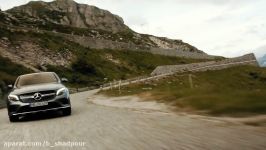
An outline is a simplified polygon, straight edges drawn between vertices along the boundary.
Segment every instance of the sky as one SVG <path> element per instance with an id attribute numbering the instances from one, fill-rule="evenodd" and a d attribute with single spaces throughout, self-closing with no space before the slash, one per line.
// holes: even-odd
<path id="1" fill-rule="evenodd" d="M 93 5 L 109 11 L 122 17 L 127 25 L 132 29 L 140 33 L 143 33 L 175 39 L 180 39 L 195 46 L 199 49 L 211 55 L 218 55 L 228 57 L 234 57 L 253 52 L 259 57 L 263 56 L 266 52 L 266 0 L 75 0 L 76 2 L 86 4 Z M 5 10 L 26 3 L 31 0 L 0 0 L 0 9 Z M 52 0 L 43 0 L 47 2 Z"/>

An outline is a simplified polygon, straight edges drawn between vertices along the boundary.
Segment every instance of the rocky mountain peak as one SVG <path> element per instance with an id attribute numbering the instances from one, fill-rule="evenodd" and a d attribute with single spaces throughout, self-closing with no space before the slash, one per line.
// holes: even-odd
<path id="1" fill-rule="evenodd" d="M 6 11 L 18 17 L 27 17 L 38 19 L 42 21 L 69 26 L 81 28 L 91 28 L 104 30 L 114 32 L 119 32 L 124 31 L 129 29 L 124 23 L 122 18 L 107 11 L 102 9 L 97 8 L 97 7 L 84 4 L 79 4 L 72 0 L 56 0 L 52 2 L 33 1 L 28 3 L 28 4 L 16 7 Z"/>

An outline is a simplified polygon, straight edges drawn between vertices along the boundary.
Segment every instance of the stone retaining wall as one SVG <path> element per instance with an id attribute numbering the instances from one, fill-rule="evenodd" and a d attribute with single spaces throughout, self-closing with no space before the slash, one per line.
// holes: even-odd
<path id="1" fill-rule="evenodd" d="M 253 65 L 258 66 L 258 63 L 254 54 L 249 54 L 239 57 L 227 59 L 219 61 L 211 61 L 199 63 L 186 64 L 182 65 L 173 65 L 163 66 L 159 66 L 150 74 L 153 76 L 163 74 L 175 73 L 192 71 L 193 72 L 203 71 L 212 70 L 218 70 L 227 68 L 235 66 L 244 65 Z"/>
<path id="2" fill-rule="evenodd" d="M 156 54 L 168 56 L 184 57 L 186 58 L 203 59 L 214 59 L 215 57 L 216 56 L 212 56 L 205 53 L 196 52 L 192 52 L 186 51 L 175 49 L 167 49 L 155 48 L 151 48 L 150 51 L 151 53 Z"/>

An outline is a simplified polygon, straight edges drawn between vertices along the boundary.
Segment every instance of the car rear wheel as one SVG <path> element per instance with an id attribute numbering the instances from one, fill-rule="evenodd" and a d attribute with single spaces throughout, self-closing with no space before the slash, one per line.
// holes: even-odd
<path id="1" fill-rule="evenodd" d="M 66 109 L 62 109 L 64 110 L 62 111 L 64 116 L 68 116 L 71 115 L 71 108 L 64 108 Z"/>

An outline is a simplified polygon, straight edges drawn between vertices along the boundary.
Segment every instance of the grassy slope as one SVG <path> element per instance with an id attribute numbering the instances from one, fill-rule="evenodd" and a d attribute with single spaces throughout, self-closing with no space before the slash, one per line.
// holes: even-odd
<path id="1" fill-rule="evenodd" d="M 71 67 L 67 68 L 60 68 L 52 66 L 49 66 L 49 70 L 59 72 L 60 75 L 68 77 L 73 84 L 96 85 L 103 84 L 104 78 L 108 78 L 108 80 L 119 79 L 125 79 L 143 75 L 147 75 L 151 73 L 157 66 L 161 65 L 178 64 L 182 64 L 203 61 L 207 60 L 201 60 L 173 57 L 157 55 L 145 52 L 141 52 L 121 50 L 111 50 L 107 49 L 103 50 L 98 50 L 87 48 L 59 37 L 54 36 L 50 34 L 35 34 L 31 36 L 39 38 L 39 44 L 44 47 L 52 50 L 62 52 L 67 49 L 71 51 L 76 56 L 76 60 L 73 61 Z M 61 71 L 56 71 L 59 69 Z"/>
<path id="2" fill-rule="evenodd" d="M 188 78 L 189 75 L 169 77 L 156 82 L 152 82 L 144 84 L 137 84 L 128 86 L 122 88 L 122 95 L 129 95 L 136 94 L 149 100 L 156 100 L 160 102 L 165 102 L 176 107 L 177 110 L 190 111 L 198 111 L 214 115 L 226 115 L 237 116 L 255 114 L 266 114 L 266 69 L 248 66 L 242 66 L 218 71 L 210 71 L 198 73 L 193 73 L 193 88 L 191 88 Z M 117 90 L 103 92 L 106 94 L 114 96 L 120 95 Z M 143 88 L 153 88 L 150 90 L 143 90 Z"/>
<path id="3" fill-rule="evenodd" d="M 79 87 L 86 86 L 98 86 L 104 83 L 104 78 L 108 78 L 108 81 L 131 78 L 137 76 L 148 75 L 156 66 L 160 65 L 177 64 L 181 64 L 194 62 L 205 61 L 206 60 L 201 60 L 189 59 L 156 55 L 144 52 L 125 51 L 113 50 L 98 50 L 87 48 L 75 43 L 68 41 L 61 37 L 56 36 L 51 33 L 45 33 L 45 34 L 29 32 L 26 33 L 22 32 L 17 32 L 15 31 L 11 32 L 0 26 L 0 38 L 7 37 L 13 46 L 19 45 L 23 40 L 33 42 L 43 48 L 49 49 L 55 52 L 63 53 L 66 51 L 70 51 L 74 54 L 74 58 L 70 66 L 66 68 L 55 66 L 47 66 L 49 71 L 53 71 L 57 73 L 62 77 L 66 77 L 70 80 L 69 86 L 75 86 Z M 9 72 L 5 70 L 1 72 L 8 74 L 5 76 L 14 75 Z M 3 69 L 7 69 L 4 65 Z M 21 73 L 17 73 L 16 75 Z"/>
<path id="4" fill-rule="evenodd" d="M 3 106 L 4 103 L 3 100 L 4 93 L 7 93 L 7 88 L 5 87 L 9 84 L 13 84 L 18 75 L 31 72 L 31 71 L 23 67 L 23 66 L 12 63 L 9 59 L 5 58 L 4 58 L 0 56 L 0 89 L 3 93 L 0 92 L 0 107 Z"/>
<path id="5" fill-rule="evenodd" d="M 16 64 L 15 64 L 8 59 L 6 58 L 4 58 L 0 56 L 0 82 L 5 82 L 7 84 L 12 84 L 17 77 L 17 76 L 22 74 L 31 72 L 32 71 L 20 65 Z"/>
<path id="6" fill-rule="evenodd" d="M 48 66 L 48 71 L 52 71 L 56 72 L 61 76 L 67 77 L 70 81 L 70 85 L 75 86 L 97 86 L 104 83 L 104 78 L 108 78 L 110 81 L 114 79 L 118 80 L 121 79 L 125 79 L 143 75 L 147 75 L 153 71 L 158 65 L 179 64 L 189 63 L 203 61 L 207 60 L 199 60 L 182 58 L 165 56 L 150 54 L 152 53 L 142 52 L 115 50 L 111 50 L 107 49 L 103 50 L 98 50 L 87 48 L 73 42 L 71 42 L 55 35 L 46 33 L 47 34 L 39 34 L 30 32 L 26 33 L 18 32 L 11 33 L 2 29 L 2 34 L 8 36 L 12 44 L 17 44 L 20 39 L 33 41 L 38 44 L 42 47 L 58 52 L 62 53 L 65 51 L 70 51 L 74 54 L 75 58 L 72 63 L 68 68 L 64 68 L 55 66 Z"/>
<path id="7" fill-rule="evenodd" d="M 77 59 L 73 62 L 71 68 L 64 68 L 58 70 L 62 70 L 61 71 L 57 71 L 58 69 L 53 66 L 48 67 L 52 71 L 56 71 L 63 76 L 65 76 L 69 78 L 71 82 L 85 85 L 88 84 L 103 84 L 104 78 L 108 78 L 109 81 L 122 79 L 126 79 L 138 76 L 147 75 L 151 73 L 158 65 L 179 64 L 189 63 L 193 62 L 202 61 L 204 60 L 198 60 L 188 59 L 173 57 L 169 57 L 157 55 L 152 54 L 144 52 L 123 51 L 113 50 L 94 50 L 88 49 L 84 51 L 83 50 L 79 51 L 77 55 Z M 107 59 L 108 55 L 112 57 L 112 61 Z"/>

